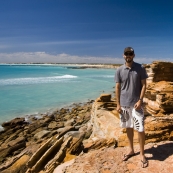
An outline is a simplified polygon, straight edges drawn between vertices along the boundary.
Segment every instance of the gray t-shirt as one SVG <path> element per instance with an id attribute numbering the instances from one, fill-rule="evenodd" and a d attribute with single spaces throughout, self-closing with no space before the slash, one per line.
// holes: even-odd
<path id="1" fill-rule="evenodd" d="M 141 80 L 148 78 L 148 76 L 145 69 L 142 65 L 135 62 L 133 62 L 131 69 L 124 64 L 118 68 L 115 74 L 115 79 L 116 83 L 121 83 L 120 96 L 120 105 L 123 106 L 134 106 L 135 103 L 139 100 L 142 87 Z"/>

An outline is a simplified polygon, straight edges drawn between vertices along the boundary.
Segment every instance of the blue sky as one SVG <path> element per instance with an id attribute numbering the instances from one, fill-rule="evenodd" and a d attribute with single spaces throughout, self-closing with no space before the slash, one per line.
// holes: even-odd
<path id="1" fill-rule="evenodd" d="M 124 63 L 122 56 L 124 48 L 131 45 L 135 50 L 136 55 L 135 60 L 140 63 L 150 63 L 155 60 L 173 61 L 173 1 L 171 0 L 86 0 L 6 0 L 0 2 L 0 63 L 33 62 L 38 62 L 75 63 Z"/>

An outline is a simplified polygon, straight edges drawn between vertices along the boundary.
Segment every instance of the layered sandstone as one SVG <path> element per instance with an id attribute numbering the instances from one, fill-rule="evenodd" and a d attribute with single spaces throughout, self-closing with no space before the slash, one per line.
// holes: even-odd
<path id="1" fill-rule="evenodd" d="M 63 162 L 70 160 L 79 155 L 83 149 L 82 141 L 90 136 L 92 130 L 87 128 L 86 124 L 90 119 L 90 113 L 92 101 L 81 105 L 79 104 L 73 105 L 73 108 L 63 108 L 54 112 L 50 114 L 41 115 L 39 120 L 34 116 L 29 117 L 29 122 L 25 122 L 25 118 L 17 118 L 8 122 L 3 123 L 4 131 L 0 131 L 0 173 L 26 173 L 36 173 L 40 172 L 52 173 L 55 168 Z"/>
<path id="2" fill-rule="evenodd" d="M 84 148 L 88 151 L 89 150 L 94 149 L 98 149 L 103 147 L 104 146 L 108 146 L 115 145 L 116 147 L 118 138 L 120 135 L 122 130 L 119 127 L 119 122 L 118 115 L 115 111 L 115 114 L 114 112 L 116 105 L 116 104 L 115 100 L 111 100 L 111 94 L 103 94 L 98 98 L 96 99 L 92 106 L 91 113 L 91 118 L 89 122 L 88 121 L 88 126 L 92 126 L 92 133 L 89 139 L 83 141 Z"/>
<path id="3" fill-rule="evenodd" d="M 117 172 L 122 173 L 127 172 L 131 173 L 136 172 L 161 172 L 166 173 L 172 170 L 173 156 L 172 158 L 173 150 L 172 152 L 173 128 L 173 115 L 166 116 L 146 116 L 145 123 L 146 142 L 145 149 L 145 154 L 149 162 L 149 167 L 145 168 L 146 169 L 141 168 L 141 164 L 139 152 L 139 145 L 134 145 L 134 149 L 137 154 L 135 157 L 131 158 L 126 162 L 123 162 L 122 160 L 124 153 L 128 153 L 128 143 L 125 129 L 121 129 L 119 126 L 119 116 L 115 109 L 116 105 L 116 101 L 112 99 L 110 94 L 103 94 L 97 99 L 96 99 L 92 106 L 91 113 L 91 118 L 89 122 L 88 121 L 88 126 L 92 126 L 92 133 L 89 139 L 83 141 L 84 147 L 89 153 L 83 153 L 78 156 L 74 159 L 59 166 L 54 170 L 54 173 L 85 173 L 83 172 L 92 173 L 94 172 L 111 173 Z M 134 144 L 138 144 L 138 135 L 135 131 L 134 140 Z"/>
<path id="4" fill-rule="evenodd" d="M 173 63 L 171 62 L 155 61 L 151 64 L 149 64 L 145 66 L 146 68 L 147 74 L 149 75 L 148 82 L 149 83 L 163 81 L 168 81 L 173 82 Z"/>
<path id="5" fill-rule="evenodd" d="M 173 63 L 169 62 L 158 62 L 154 61 L 153 64 L 145 66 L 148 73 L 149 77 L 147 80 L 148 85 L 147 87 L 146 94 L 144 100 L 144 101 L 146 104 L 146 109 L 149 114 L 153 116 L 164 116 L 173 114 Z"/>
<path id="6" fill-rule="evenodd" d="M 91 115 L 91 120 L 88 122 L 92 124 L 92 133 L 89 139 L 83 141 L 84 145 L 85 148 L 92 149 L 92 145 L 93 146 L 100 141 L 109 141 L 115 139 L 115 142 L 110 143 L 115 146 L 117 146 L 116 145 L 120 147 L 128 145 L 128 141 L 126 135 L 126 130 L 121 128 L 120 129 L 119 120 L 119 115 L 115 109 L 116 107 L 116 101 L 111 99 L 110 98 L 110 94 L 104 94 L 104 99 L 107 95 L 107 100 L 102 100 L 103 95 L 100 96 L 100 98 L 96 99 L 92 106 Z M 164 140 L 173 140 L 173 114 L 171 114 L 163 116 L 147 116 L 149 115 L 147 111 L 145 111 L 146 113 L 145 123 L 146 143 L 163 141 Z M 138 142 L 138 136 L 137 132 L 135 132 L 134 137 L 134 143 L 137 144 Z"/>

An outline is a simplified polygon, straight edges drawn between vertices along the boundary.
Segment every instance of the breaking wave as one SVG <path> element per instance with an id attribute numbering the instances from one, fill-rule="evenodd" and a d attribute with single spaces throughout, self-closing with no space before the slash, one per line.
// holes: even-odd
<path id="1" fill-rule="evenodd" d="M 70 80 L 70 81 L 75 78 L 77 78 L 77 76 L 69 75 L 63 75 L 61 76 L 45 77 L 40 77 L 24 78 L 20 78 L 6 79 L 2 79 L 1 78 L 0 83 L 1 87 L 3 85 L 25 85 L 32 84 L 47 83 L 65 82 Z"/>

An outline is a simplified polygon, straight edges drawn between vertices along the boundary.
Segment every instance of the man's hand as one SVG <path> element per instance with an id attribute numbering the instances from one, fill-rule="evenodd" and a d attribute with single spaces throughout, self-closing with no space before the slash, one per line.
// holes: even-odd
<path id="1" fill-rule="evenodd" d="M 121 106 L 119 105 L 117 105 L 117 112 L 120 113 L 121 113 Z"/>
<path id="2" fill-rule="evenodd" d="M 134 106 L 135 109 L 137 110 L 141 109 L 142 101 L 140 99 Z"/>

